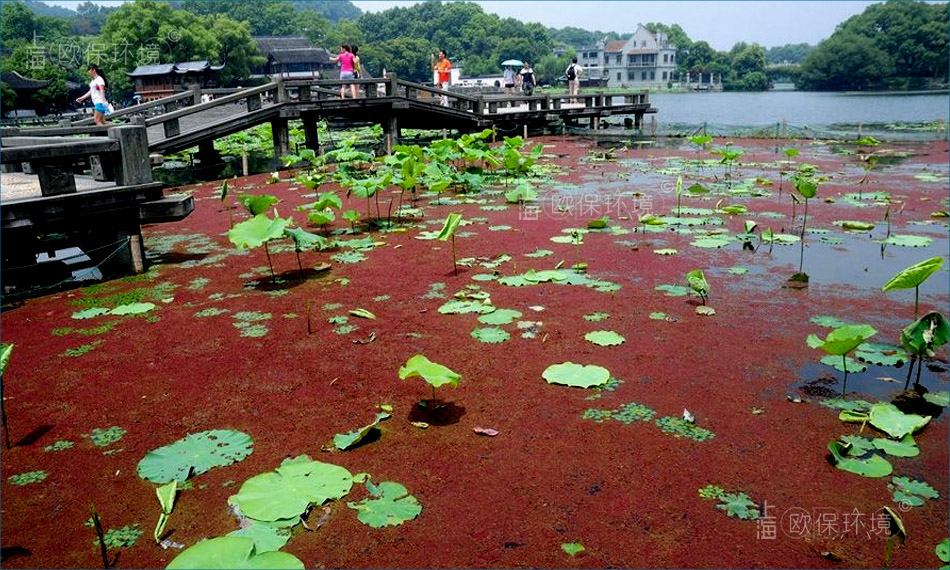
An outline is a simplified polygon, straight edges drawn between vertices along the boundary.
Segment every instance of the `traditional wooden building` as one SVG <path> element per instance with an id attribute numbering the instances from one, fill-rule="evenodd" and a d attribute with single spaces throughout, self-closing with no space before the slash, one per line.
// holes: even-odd
<path id="1" fill-rule="evenodd" d="M 331 55 L 326 49 L 313 47 L 305 37 L 291 37 L 261 36 L 254 37 L 261 55 L 265 61 L 263 65 L 253 70 L 254 74 L 268 77 L 279 76 L 286 78 L 338 78 L 338 66 L 330 60 Z"/>
<path id="2" fill-rule="evenodd" d="M 217 87 L 217 72 L 223 69 L 223 65 L 218 66 L 212 65 L 206 60 L 188 62 L 139 66 L 126 74 L 135 81 L 136 94 L 144 102 L 162 98 L 190 89 L 194 85 L 204 88 Z"/>

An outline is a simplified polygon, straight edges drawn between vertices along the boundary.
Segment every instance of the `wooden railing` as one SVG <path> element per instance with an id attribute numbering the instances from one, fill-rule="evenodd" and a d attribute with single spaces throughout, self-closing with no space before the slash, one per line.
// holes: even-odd
<path id="1" fill-rule="evenodd" d="M 174 110 L 183 105 L 194 104 L 200 100 L 200 92 L 196 90 L 190 90 L 178 94 L 121 109 L 108 115 L 110 120 L 129 117 L 146 114 L 150 110 L 161 108 L 162 112 L 166 113 Z M 73 121 L 72 126 L 77 126 L 90 125 L 94 124 L 94 118 L 89 118 L 78 121 Z"/>
<path id="2" fill-rule="evenodd" d="M 127 186 L 150 183 L 152 179 L 148 158 L 148 144 L 146 130 L 143 126 L 122 125 L 110 127 L 107 132 L 108 138 L 94 137 L 75 138 L 67 137 L 3 137 L 0 152 L 0 163 L 13 166 L 13 170 L 24 165 L 38 176 L 42 196 L 51 196 L 76 192 L 74 165 L 80 159 L 88 160 L 96 180 L 114 180 L 117 186 Z"/>
<path id="3" fill-rule="evenodd" d="M 162 125 L 166 139 L 181 134 L 179 119 L 214 108 L 235 102 L 244 100 L 247 112 L 251 112 L 261 109 L 263 105 L 261 94 L 279 90 L 279 82 L 273 82 L 260 86 L 241 90 L 231 94 L 203 103 L 199 103 L 153 117 L 148 118 L 143 122 L 147 126 Z M 278 93 L 275 97 L 275 101 L 281 101 L 281 97 Z"/>

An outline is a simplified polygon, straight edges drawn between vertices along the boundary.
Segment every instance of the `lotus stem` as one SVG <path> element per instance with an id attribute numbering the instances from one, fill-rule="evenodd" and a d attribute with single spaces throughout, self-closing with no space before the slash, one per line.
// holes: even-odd
<path id="1" fill-rule="evenodd" d="M 805 246 L 805 233 L 807 221 L 807 214 L 808 198 L 805 199 L 804 211 L 803 224 L 801 234 L 801 245 L 800 262 L 800 266 L 799 273 L 803 273 L 804 244 Z"/>
<path id="2" fill-rule="evenodd" d="M 295 249 L 295 253 L 298 264 L 298 268 L 299 270 L 300 276 L 303 277 L 303 269 L 299 253 L 299 250 Z"/>
<path id="3" fill-rule="evenodd" d="M 454 273 L 457 277 L 458 273 L 456 259 L 456 258 L 455 236 L 453 232 L 452 239 L 452 247 L 453 263 Z"/>
<path id="4" fill-rule="evenodd" d="M 842 354 L 842 359 L 844 372 L 844 376 L 842 392 L 842 397 L 844 397 L 846 393 L 846 389 L 848 376 L 847 361 L 847 356 Z"/>
<path id="5" fill-rule="evenodd" d="M 911 356 L 909 367 L 904 389 L 905 391 L 909 389 L 910 381 L 916 360 L 917 360 L 915 356 Z"/>
<path id="6" fill-rule="evenodd" d="M 104 569 L 110 569 L 110 563 L 108 557 L 107 548 L 105 542 L 103 529 L 99 515 L 92 503 L 90 503 L 91 518 L 96 531 Z"/>
<path id="7" fill-rule="evenodd" d="M 915 386 L 918 386 L 920 382 L 921 371 L 922 367 L 922 362 L 918 362 L 917 367 L 917 373 L 915 381 Z"/>
<path id="8" fill-rule="evenodd" d="M 0 381 L 0 415 L 2 415 L 2 423 L 4 434 L 5 445 L 8 450 L 11 449 L 11 445 L 9 435 L 9 430 L 7 424 L 7 416 L 5 412 L 5 398 L 3 394 L 3 383 L 4 382 Z"/>
<path id="9" fill-rule="evenodd" d="M 264 242 L 265 251 L 269 265 L 270 271 L 272 278 L 276 277 L 275 276 L 275 275 L 270 254 L 269 253 L 269 249 L 267 243 L 268 242 Z"/>
<path id="10" fill-rule="evenodd" d="M 915 288 L 915 321 L 918 317 L 919 303 L 919 286 L 918 284 Z"/>

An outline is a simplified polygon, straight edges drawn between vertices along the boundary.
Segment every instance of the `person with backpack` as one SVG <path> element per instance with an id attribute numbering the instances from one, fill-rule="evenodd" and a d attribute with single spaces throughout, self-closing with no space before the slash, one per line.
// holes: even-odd
<path id="1" fill-rule="evenodd" d="M 569 95 L 573 96 L 577 96 L 579 92 L 580 77 L 583 72 L 583 68 L 577 64 L 577 58 L 573 57 L 571 63 L 566 70 L 566 74 L 568 85 Z M 570 103 L 577 103 L 577 99 L 571 99 Z"/>
<path id="2" fill-rule="evenodd" d="M 521 79 L 523 93 L 527 96 L 532 96 L 536 83 L 534 72 L 529 61 L 525 60 L 523 68 L 519 72 Z"/>

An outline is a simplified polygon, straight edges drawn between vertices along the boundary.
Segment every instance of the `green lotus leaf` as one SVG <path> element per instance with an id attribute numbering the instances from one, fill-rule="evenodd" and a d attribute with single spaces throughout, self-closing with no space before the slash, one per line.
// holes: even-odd
<path id="1" fill-rule="evenodd" d="M 534 258 L 539 258 L 548 256 L 553 255 L 553 251 L 542 249 L 536 249 L 533 253 L 524 254 L 525 257 Z"/>
<path id="2" fill-rule="evenodd" d="M 588 314 L 583 317 L 585 321 L 592 322 L 599 322 L 607 319 L 610 317 L 610 313 L 600 312 L 596 312 Z"/>
<path id="3" fill-rule="evenodd" d="M 336 500 L 346 495 L 352 487 L 352 474 L 344 468 L 336 465 L 311 460 L 308 456 L 302 455 L 292 460 L 285 460 L 275 472 L 269 472 L 254 476 L 244 482 L 238 493 L 230 498 L 230 502 L 238 506 L 245 516 L 260 521 L 276 521 L 295 517 L 306 511 L 311 503 L 321 504 L 329 500 Z"/>
<path id="4" fill-rule="evenodd" d="M 946 563 L 950 562 L 950 538 L 944 538 L 941 542 L 937 544 L 934 551 L 936 555 L 942 562 Z"/>
<path id="5" fill-rule="evenodd" d="M 467 314 L 471 313 L 486 314 L 494 312 L 497 309 L 489 303 L 478 300 L 453 300 L 447 302 L 438 308 L 440 314 Z"/>
<path id="6" fill-rule="evenodd" d="M 397 526 L 409 520 L 416 518 L 422 511 L 422 507 L 414 496 L 408 494 L 408 490 L 402 485 L 396 482 L 386 481 L 373 485 L 368 479 L 365 484 L 373 496 L 358 502 L 347 502 L 348 507 L 358 511 L 357 517 L 360 522 L 374 528 L 381 528 L 387 526 Z"/>
<path id="7" fill-rule="evenodd" d="M 156 307 L 153 303 L 147 302 L 145 303 L 134 303 L 117 306 L 109 312 L 109 314 L 116 315 L 127 315 L 142 314 L 151 310 Z"/>
<path id="8" fill-rule="evenodd" d="M 890 403 L 882 402 L 874 405 L 871 410 L 869 422 L 874 427 L 886 433 L 894 439 L 900 439 L 921 429 L 930 421 L 931 416 L 922 416 L 914 414 L 906 414 Z"/>
<path id="9" fill-rule="evenodd" d="M 704 275 L 703 271 L 698 268 L 687 273 L 685 277 L 687 283 L 694 292 L 704 297 L 708 296 L 709 292 L 709 285 Z"/>
<path id="10" fill-rule="evenodd" d="M 932 238 L 922 236 L 893 234 L 880 243 L 902 247 L 914 247 L 912 248 L 927 247 L 933 244 L 933 240 Z"/>
<path id="11" fill-rule="evenodd" d="M 189 435 L 171 444 L 148 452 L 138 465 L 138 475 L 144 479 L 161 484 L 173 481 L 183 482 L 193 475 L 197 476 L 215 467 L 225 466 L 242 460 L 253 452 L 253 440 L 243 432 L 231 430 L 211 430 Z"/>
<path id="12" fill-rule="evenodd" d="M 433 362 L 420 353 L 408 359 L 405 366 L 399 368 L 399 378 L 404 380 L 411 377 L 420 376 L 428 383 L 435 388 L 445 385 L 457 386 L 461 378 L 459 374 L 444 366 Z"/>
<path id="13" fill-rule="evenodd" d="M 250 538 L 225 536 L 200 542 L 182 552 L 167 566 L 167 570 L 208 569 L 264 569 L 287 570 L 303 570 L 304 564 L 293 555 L 282 552 L 266 552 L 257 554 L 254 541 Z"/>
<path id="14" fill-rule="evenodd" d="M 842 372 L 855 373 L 863 372 L 867 370 L 867 365 L 850 357 L 844 357 L 833 355 L 826 355 L 821 358 L 820 362 L 825 365 L 832 367 Z"/>
<path id="15" fill-rule="evenodd" d="M 589 342 L 599 346 L 616 346 L 625 342 L 625 338 L 621 335 L 613 331 L 593 331 L 586 334 L 584 338 Z"/>
<path id="16" fill-rule="evenodd" d="M 541 375 L 548 383 L 565 385 L 575 387 L 588 388 L 605 384 L 610 380 L 610 372 L 605 368 L 594 365 L 582 365 L 569 362 L 549 366 Z"/>
<path id="17" fill-rule="evenodd" d="M 727 270 L 728 273 L 734 275 L 744 275 L 749 273 L 749 269 L 745 267 L 739 266 L 734 266 Z"/>
<path id="18" fill-rule="evenodd" d="M 253 523 L 249 526 L 229 533 L 225 536 L 249 538 L 254 541 L 256 553 L 272 552 L 280 550 L 288 542 L 291 537 L 291 533 L 289 529 L 279 527 L 272 525 L 260 523 Z"/>
<path id="19" fill-rule="evenodd" d="M 365 439 L 370 434 L 377 430 L 380 422 L 391 417 L 391 414 L 387 412 L 378 412 L 373 422 L 356 430 L 343 434 L 336 434 L 333 439 L 334 446 L 339 450 L 346 450 L 355 446 Z"/>
<path id="20" fill-rule="evenodd" d="M 458 227 L 462 220 L 462 215 L 459 213 L 450 213 L 447 217 L 440 232 L 437 237 L 438 240 L 445 241 L 454 236 Z"/>
<path id="21" fill-rule="evenodd" d="M 335 213 L 330 209 L 324 209 L 320 210 L 313 210 L 308 213 L 308 220 L 313 224 L 322 226 L 333 222 L 336 218 Z"/>
<path id="22" fill-rule="evenodd" d="M 892 500 L 896 502 L 905 504 L 914 507 L 918 507 L 924 505 L 926 501 L 922 498 L 899 490 L 893 493 Z"/>
<path id="23" fill-rule="evenodd" d="M 884 477 L 891 474 L 893 470 L 892 465 L 885 459 L 876 454 L 867 459 L 859 459 L 846 456 L 850 450 L 850 445 L 835 441 L 828 444 L 828 448 L 832 455 L 835 466 L 839 469 L 862 476 L 872 478 L 877 478 Z"/>
<path id="24" fill-rule="evenodd" d="M 875 335 L 878 332 L 872 326 L 861 324 L 863 325 L 848 325 L 835 329 L 829 333 L 823 341 L 817 341 L 821 344 L 816 344 L 815 339 L 815 334 L 810 336 L 808 342 L 812 348 L 820 348 L 830 355 L 835 355 L 839 356 L 847 354 L 862 344 L 869 338 Z"/>
<path id="25" fill-rule="evenodd" d="M 523 316 L 521 312 L 511 309 L 496 309 L 494 312 L 483 315 L 478 318 L 478 321 L 483 324 L 494 325 L 500 325 L 509 324 L 515 320 L 520 318 Z"/>
<path id="26" fill-rule="evenodd" d="M 524 275 L 525 279 L 532 282 L 540 282 L 563 281 L 567 279 L 567 277 L 561 270 L 550 270 L 536 271 L 530 268 Z"/>
<path id="27" fill-rule="evenodd" d="M 659 291 L 663 291 L 668 296 L 674 297 L 683 296 L 687 295 L 689 291 L 686 287 L 679 285 L 666 284 L 662 284 L 655 287 L 655 290 Z"/>
<path id="28" fill-rule="evenodd" d="M 651 312 L 648 317 L 652 320 L 664 320 L 667 318 L 667 314 L 662 312 Z"/>
<path id="29" fill-rule="evenodd" d="M 564 552 L 573 557 L 585 551 L 586 549 L 583 544 L 575 542 L 570 543 L 562 543 L 561 548 Z"/>
<path id="30" fill-rule="evenodd" d="M 935 405 L 943 407 L 947 407 L 950 403 L 950 392 L 946 391 L 939 391 L 941 392 L 936 392 L 924 394 L 924 399 L 928 402 Z"/>
<path id="31" fill-rule="evenodd" d="M 833 224 L 846 230 L 855 231 L 869 231 L 874 229 L 875 224 L 871 223 L 851 220 L 843 220 L 839 221 L 834 221 Z"/>
<path id="32" fill-rule="evenodd" d="M 920 452 L 912 435 L 908 434 L 899 442 L 888 439 L 880 438 L 876 438 L 872 440 L 872 445 L 876 448 L 891 456 L 898 457 L 916 457 Z"/>
<path id="33" fill-rule="evenodd" d="M 80 311 L 72 313 L 72 318 L 79 320 L 89 319 L 104 315 L 110 313 L 110 309 L 101 307 L 93 307 Z"/>
<path id="34" fill-rule="evenodd" d="M 934 357 L 935 349 L 946 344 L 950 341 L 950 324 L 941 313 L 934 311 L 923 316 L 903 329 L 901 335 L 901 342 L 905 349 L 913 355 L 919 357 Z"/>
<path id="35" fill-rule="evenodd" d="M 878 343 L 864 343 L 856 349 L 855 357 L 859 360 L 880 366 L 901 366 L 908 361 L 908 356 L 904 350 L 900 347 L 888 344 Z"/>
<path id="36" fill-rule="evenodd" d="M 935 500 L 939 498 L 939 493 L 932 487 L 924 481 L 919 481 L 904 477 L 894 477 L 892 480 L 892 485 L 905 493 Z"/>
<path id="37" fill-rule="evenodd" d="M 253 248 L 259 247 L 268 241 L 282 237 L 286 228 L 293 222 L 291 218 L 284 219 L 277 217 L 273 220 L 263 213 L 255 216 L 249 220 L 234 225 L 228 232 L 228 238 L 238 249 Z"/>
<path id="38" fill-rule="evenodd" d="M 701 237 L 689 244 L 696 247 L 713 249 L 714 248 L 722 248 L 729 245 L 732 242 L 728 239 L 719 237 Z"/>
<path id="39" fill-rule="evenodd" d="M 875 447 L 871 439 L 863 437 L 850 435 L 841 436 L 840 440 L 844 443 L 850 446 L 848 453 L 849 456 L 862 456 L 876 448 Z"/>
<path id="40" fill-rule="evenodd" d="M 760 517 L 759 506 L 755 503 L 744 493 L 727 493 L 719 497 L 720 503 L 716 508 L 726 511 L 727 516 L 738 518 L 745 520 L 756 519 Z"/>
<path id="41" fill-rule="evenodd" d="M 589 221 L 587 225 L 587 229 L 604 229 L 608 227 L 609 221 L 608 216 L 604 216 L 594 220 Z"/>
<path id="42" fill-rule="evenodd" d="M 494 344 L 504 342 L 510 339 L 510 334 L 506 331 L 497 327 L 484 327 L 474 329 L 471 333 L 471 337 L 484 343 Z"/>
<path id="43" fill-rule="evenodd" d="M 284 228 L 284 235 L 294 240 L 295 250 L 299 252 L 325 248 L 327 243 L 327 239 L 323 237 L 306 231 L 300 228 Z"/>
<path id="44" fill-rule="evenodd" d="M 264 213 L 272 206 L 280 202 L 278 198 L 272 195 L 257 195 L 242 194 L 237 197 L 243 206 L 250 212 L 253 217 Z"/>

